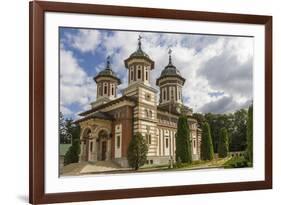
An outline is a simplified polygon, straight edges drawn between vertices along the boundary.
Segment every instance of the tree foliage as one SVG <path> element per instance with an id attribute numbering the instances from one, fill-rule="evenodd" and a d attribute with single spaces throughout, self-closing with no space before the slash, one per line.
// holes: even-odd
<path id="1" fill-rule="evenodd" d="M 240 109 L 233 113 L 223 114 L 205 113 L 207 114 L 195 113 L 193 115 L 197 120 L 201 128 L 202 128 L 204 123 L 208 122 L 211 132 L 212 140 L 214 148 L 214 152 L 217 153 L 218 151 L 220 131 L 221 128 L 226 128 L 228 132 L 229 144 L 229 151 L 242 151 L 246 149 L 247 141 L 246 137 L 247 127 L 247 110 L 243 109 Z"/>
<path id="2" fill-rule="evenodd" d="M 209 124 L 206 121 L 203 125 L 202 130 L 201 148 L 201 159 L 204 160 L 212 160 L 214 157 L 214 153 L 212 140 L 210 128 Z"/>
<path id="3" fill-rule="evenodd" d="M 178 120 L 177 130 L 176 141 L 176 161 L 179 163 L 191 163 L 192 161 L 191 148 L 190 137 L 190 133 L 188 123 L 187 116 L 181 115 Z"/>
<path id="4" fill-rule="evenodd" d="M 59 119 L 59 132 L 60 144 L 70 144 L 72 139 L 72 132 L 74 128 L 75 130 L 75 125 L 73 124 L 73 120 L 71 119 L 65 119 L 62 112 L 60 112 Z"/>
<path id="5" fill-rule="evenodd" d="M 247 147 L 246 152 L 247 150 L 247 155 L 246 155 L 249 162 L 252 163 L 253 161 L 253 105 L 251 105 L 248 110 L 247 127 Z"/>
<path id="6" fill-rule="evenodd" d="M 71 146 L 70 147 L 66 153 L 65 157 L 64 158 L 64 165 L 70 164 L 71 163 L 75 163 L 79 162 L 80 147 L 80 143 L 79 139 L 74 139 Z"/>
<path id="7" fill-rule="evenodd" d="M 142 166 L 144 165 L 147 159 L 148 148 L 147 143 L 143 136 L 139 133 L 138 133 L 134 135 L 131 140 L 127 151 L 127 157 L 129 166 L 137 170 Z"/>
<path id="8" fill-rule="evenodd" d="M 59 124 L 60 128 L 59 132 L 60 136 L 60 143 L 63 144 L 72 144 L 69 148 L 64 157 L 64 165 L 70 164 L 71 163 L 75 163 L 79 162 L 80 146 L 80 138 L 79 140 L 80 132 L 80 128 L 79 126 L 74 124 L 72 119 L 64 119 L 63 115 L 64 114 L 60 113 L 60 120 Z"/>
<path id="9" fill-rule="evenodd" d="M 218 150 L 218 155 L 220 158 L 224 158 L 228 156 L 229 146 L 228 137 L 228 133 L 226 128 L 221 128 L 220 133 L 219 141 Z"/>

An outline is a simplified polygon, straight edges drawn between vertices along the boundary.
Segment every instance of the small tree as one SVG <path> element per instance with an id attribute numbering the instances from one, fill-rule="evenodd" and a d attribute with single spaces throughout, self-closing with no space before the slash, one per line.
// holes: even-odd
<path id="1" fill-rule="evenodd" d="M 143 136 L 139 133 L 136 133 L 132 138 L 128 148 L 127 155 L 128 162 L 130 167 L 135 168 L 133 169 L 137 170 L 142 166 L 144 165 L 147 159 L 148 148 L 147 143 Z"/>
<path id="2" fill-rule="evenodd" d="M 252 163 L 253 161 L 253 105 L 251 105 L 248 110 L 247 127 L 247 150 L 246 148 L 247 155 L 246 155 L 249 162 Z"/>
<path id="3" fill-rule="evenodd" d="M 201 159 L 204 160 L 212 160 L 214 157 L 214 152 L 212 140 L 210 130 L 209 124 L 207 122 L 203 124 L 202 134 L 201 145 Z"/>
<path id="4" fill-rule="evenodd" d="M 220 158 L 224 158 L 227 157 L 229 149 L 229 146 L 228 133 L 226 128 L 221 128 L 220 132 L 218 148 L 218 155 Z"/>
<path id="5" fill-rule="evenodd" d="M 69 148 L 64 158 L 64 165 L 70 164 L 71 163 L 75 163 L 79 162 L 80 146 L 80 141 L 79 137 L 80 133 L 80 127 L 73 124 L 72 128 L 69 131 L 71 135 L 72 140 L 72 144 Z"/>
<path id="6" fill-rule="evenodd" d="M 75 139 L 72 144 L 72 145 L 68 150 L 66 153 L 65 157 L 64 158 L 64 165 L 70 164 L 71 163 L 75 163 L 79 162 L 80 146 L 80 141 L 77 139 Z"/>
<path id="7" fill-rule="evenodd" d="M 176 161 L 179 163 L 191 163 L 192 161 L 191 151 L 190 138 L 190 134 L 187 117 L 183 115 L 181 115 L 178 120 L 177 128 L 176 143 Z"/>

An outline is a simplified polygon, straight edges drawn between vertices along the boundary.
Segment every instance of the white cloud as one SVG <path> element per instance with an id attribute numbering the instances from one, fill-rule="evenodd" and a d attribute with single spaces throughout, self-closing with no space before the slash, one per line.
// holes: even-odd
<path id="1" fill-rule="evenodd" d="M 139 34 L 143 35 L 142 44 L 142 48 L 155 62 L 155 68 L 151 74 L 151 85 L 156 88 L 156 80 L 160 75 L 165 66 L 168 64 L 168 48 L 172 47 L 173 64 L 179 69 L 182 75 L 186 80 L 183 90 L 185 97 L 185 103 L 196 111 L 212 111 L 207 109 L 205 105 L 212 103 L 213 107 L 227 97 L 227 102 L 232 101 L 225 111 L 230 110 L 234 107 L 238 107 L 243 104 L 252 99 L 252 80 L 250 76 L 252 71 L 253 39 L 251 38 L 214 36 L 202 35 L 191 35 L 156 33 L 115 31 L 112 35 L 103 35 L 97 31 L 93 30 L 80 30 L 76 35 L 69 37 L 71 46 L 78 49 L 82 52 L 94 51 L 99 47 L 97 51 L 104 55 L 104 59 L 109 54 L 112 58 L 112 68 L 123 82 L 119 87 L 120 90 L 127 86 L 127 71 L 124 65 L 124 60 L 137 49 L 137 39 Z M 95 86 L 93 80 L 88 77 L 79 66 L 76 59 L 70 53 L 67 61 L 73 66 L 65 78 L 65 85 L 69 86 L 63 90 L 68 93 L 65 97 L 65 102 L 71 102 L 76 101 L 86 106 L 86 102 L 90 102 L 89 98 L 95 99 Z M 220 92 L 224 94 L 217 96 L 208 95 L 213 92 Z M 105 65 L 99 65 L 98 68 L 102 69 Z M 73 73 L 77 70 L 77 75 Z M 76 75 L 79 79 L 74 79 Z M 76 93 L 80 92 L 79 97 Z M 67 85 L 71 81 L 72 83 Z"/>
<path id="2" fill-rule="evenodd" d="M 79 50 L 82 52 L 84 52 L 95 51 L 101 41 L 101 35 L 99 31 L 95 30 L 80 29 L 77 34 L 73 35 L 71 35 L 71 34 L 67 36 L 67 39 L 70 46 Z"/>
<path id="3" fill-rule="evenodd" d="M 60 96 L 62 112 L 66 115 L 74 114 L 70 110 L 68 106 L 75 104 L 81 107 L 83 107 L 88 104 L 95 99 L 96 93 L 96 87 L 94 82 L 91 77 L 86 74 L 82 67 L 79 66 L 78 61 L 74 56 L 72 52 L 64 50 L 64 48 L 61 48 L 60 53 L 60 67 L 61 71 L 60 80 Z"/>

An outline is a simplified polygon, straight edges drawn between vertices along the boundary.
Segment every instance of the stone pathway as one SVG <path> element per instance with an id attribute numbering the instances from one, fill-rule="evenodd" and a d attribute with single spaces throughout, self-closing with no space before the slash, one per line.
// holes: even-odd
<path id="1" fill-rule="evenodd" d="M 86 162 L 76 163 L 70 164 L 64 167 L 63 168 L 62 175 L 64 176 L 79 175 L 95 173 L 100 173 L 107 172 L 128 170 L 130 168 L 121 168 L 120 166 L 113 162 L 109 161 L 99 161 L 95 163 L 90 162 Z"/>

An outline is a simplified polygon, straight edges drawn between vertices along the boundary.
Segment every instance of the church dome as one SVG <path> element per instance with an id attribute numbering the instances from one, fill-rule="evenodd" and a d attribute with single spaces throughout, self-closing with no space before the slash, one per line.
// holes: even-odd
<path id="1" fill-rule="evenodd" d="M 175 77 L 179 78 L 184 81 L 186 80 L 181 76 L 181 75 L 180 71 L 172 64 L 171 54 L 171 50 L 169 50 L 169 62 L 167 66 L 165 66 L 165 67 L 162 71 L 160 77 L 157 79 L 156 84 L 158 84 L 160 80 L 166 77 Z"/>
<path id="2" fill-rule="evenodd" d="M 110 77 L 116 80 L 117 80 L 118 84 L 121 84 L 121 80 L 117 77 L 116 73 L 111 69 L 110 65 L 109 56 L 107 59 L 107 64 L 106 68 L 98 73 L 94 78 L 94 79 L 96 82 L 98 78 L 103 77 Z"/>
<path id="3" fill-rule="evenodd" d="M 143 37 L 139 36 L 138 41 L 138 46 L 137 50 L 130 55 L 129 58 L 128 58 L 124 61 L 126 69 L 127 67 L 128 69 L 128 62 L 132 59 L 139 58 L 144 59 L 150 63 L 151 65 L 151 69 L 155 68 L 154 67 L 154 61 L 151 60 L 148 54 L 143 51 L 142 49 L 141 42 L 141 38 Z"/>
<path id="4" fill-rule="evenodd" d="M 132 57 L 145 57 L 149 58 L 148 54 L 145 53 L 140 46 L 139 46 L 137 50 L 129 56 Z"/>
<path id="5" fill-rule="evenodd" d="M 168 64 L 161 73 L 161 76 L 159 77 L 170 76 L 172 75 L 177 76 L 181 76 L 180 71 L 172 64 Z"/>

